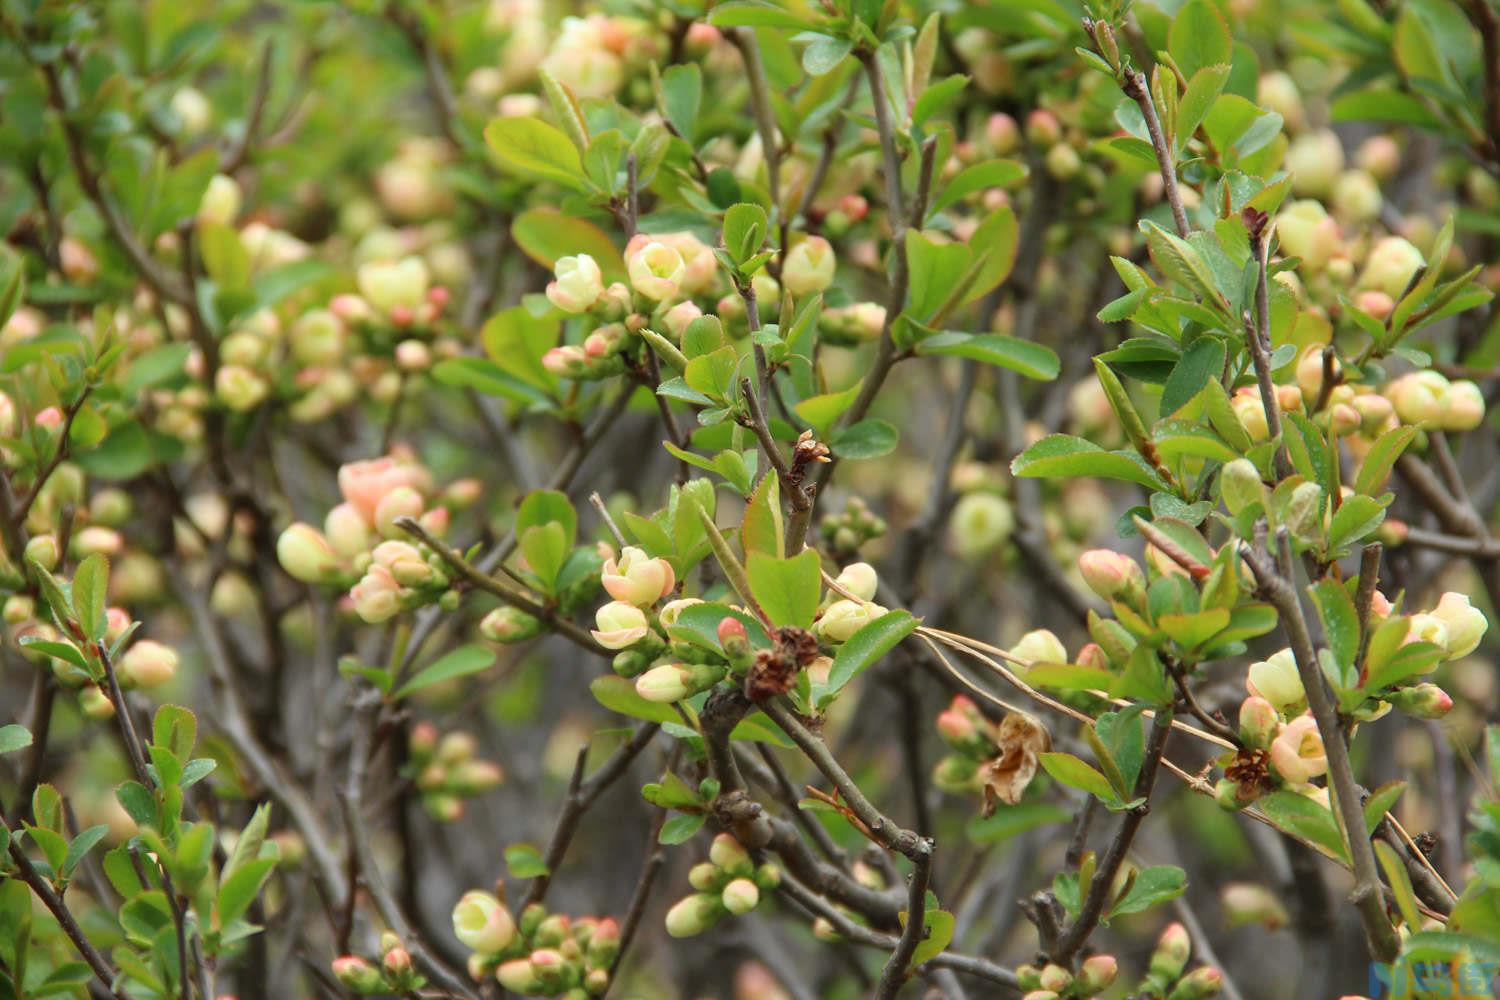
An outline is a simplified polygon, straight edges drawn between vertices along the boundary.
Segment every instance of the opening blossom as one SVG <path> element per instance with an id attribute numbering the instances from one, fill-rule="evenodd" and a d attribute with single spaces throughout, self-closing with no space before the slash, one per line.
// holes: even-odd
<path id="1" fill-rule="evenodd" d="M 640 547 L 626 546 L 618 559 L 610 558 L 605 561 L 601 576 L 602 584 L 611 597 L 618 601 L 637 606 L 650 606 L 673 591 L 676 581 L 671 564 L 663 558 L 650 558 Z"/>
<path id="2" fill-rule="evenodd" d="M 633 251 L 627 250 L 627 269 L 631 283 L 635 290 L 647 298 L 657 301 L 668 299 L 676 294 L 685 275 L 686 268 L 681 254 L 675 249 L 661 242 L 645 242 Z"/>
<path id="3" fill-rule="evenodd" d="M 1323 774 L 1327 769 L 1327 761 L 1322 740 L 1318 732 L 1315 720 L 1310 714 L 1304 714 L 1289 722 L 1272 743 L 1270 749 L 1271 761 L 1277 772 L 1287 781 L 1293 784 L 1305 784 L 1312 778 Z"/>
<path id="4" fill-rule="evenodd" d="M 559 257 L 554 266 L 555 279 L 546 286 L 546 296 L 558 309 L 571 314 L 580 314 L 590 309 L 604 292 L 602 273 L 594 259 L 588 254 Z"/>
<path id="5" fill-rule="evenodd" d="M 592 631 L 593 638 L 606 648 L 613 650 L 625 649 L 646 636 L 649 631 L 649 624 L 645 614 L 641 609 L 627 602 L 616 600 L 601 606 L 596 612 L 596 629 Z"/>

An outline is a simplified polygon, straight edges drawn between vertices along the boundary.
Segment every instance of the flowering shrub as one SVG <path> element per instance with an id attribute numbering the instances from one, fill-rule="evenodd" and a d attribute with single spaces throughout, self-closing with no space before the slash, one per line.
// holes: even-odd
<path id="1" fill-rule="evenodd" d="M 0 705 L 0 999 L 599 996 L 1156 998 L 1486 995 L 1500 956 L 1500 709 L 1488 624 L 1500 604 L 1493 400 L 1500 380 L 1500 12 L 1491 0 L 905 2 L 758 0 L 559 4 L 539 0 L 92 4 L 0 2 Z"/>

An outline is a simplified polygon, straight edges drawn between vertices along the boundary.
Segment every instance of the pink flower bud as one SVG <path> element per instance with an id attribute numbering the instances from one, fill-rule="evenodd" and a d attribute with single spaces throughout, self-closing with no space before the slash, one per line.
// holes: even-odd
<path id="1" fill-rule="evenodd" d="M 398 946 L 387 951 L 383 956 L 382 965 L 388 975 L 398 977 L 409 974 L 412 970 L 413 965 L 410 953 L 403 947 Z"/>
<path id="2" fill-rule="evenodd" d="M 795 244 L 787 254 L 782 268 L 781 279 L 788 291 L 799 298 L 809 296 L 825 290 L 832 282 L 835 274 L 836 260 L 832 246 L 823 237 L 811 236 Z"/>
<path id="3" fill-rule="evenodd" d="M 279 536 L 276 549 L 278 560 L 290 576 L 304 583 L 316 583 L 325 582 L 338 573 L 340 565 L 339 557 L 323 534 L 311 526 L 300 522 L 290 526 Z"/>
<path id="4" fill-rule="evenodd" d="M 112 718 L 115 714 L 115 706 L 107 694 L 97 686 L 90 685 L 80 690 L 78 696 L 80 709 L 88 717 L 95 720 L 103 720 Z"/>
<path id="5" fill-rule="evenodd" d="M 1028 114 L 1025 125 L 1025 134 L 1029 143 L 1042 148 L 1049 147 L 1062 139 L 1062 127 L 1055 114 L 1045 109 L 1036 109 Z"/>
<path id="6" fill-rule="evenodd" d="M 401 610 L 400 586 L 388 569 L 373 563 L 363 577 L 348 593 L 358 617 L 369 623 L 378 624 L 387 621 Z"/>
<path id="7" fill-rule="evenodd" d="M 225 365 L 219 368 L 215 376 L 215 397 L 227 408 L 236 412 L 246 412 L 258 406 L 268 396 L 270 385 L 256 372 L 241 365 Z"/>
<path id="8" fill-rule="evenodd" d="M 1086 584 L 1104 600 L 1127 599 L 1143 591 L 1144 585 L 1144 575 L 1139 565 L 1132 558 L 1108 549 L 1092 549 L 1084 552 L 1079 558 L 1079 568 Z"/>
<path id="9" fill-rule="evenodd" d="M 480 622 L 479 630 L 482 637 L 491 642 L 507 644 L 520 642 L 538 635 L 542 630 L 542 623 L 533 616 L 516 608 L 507 605 L 491 610 Z"/>
<path id="10" fill-rule="evenodd" d="M 748 635 L 744 624 L 737 618 L 727 615 L 720 620 L 716 630 L 716 636 L 721 646 L 727 650 L 732 644 L 737 645 L 748 644 Z"/>
<path id="11" fill-rule="evenodd" d="M 1392 692 L 1388 699 L 1395 707 L 1414 717 L 1424 719 L 1436 719 L 1445 716 L 1453 707 L 1452 698 L 1436 684 L 1425 682 L 1411 687 Z"/>
<path id="12" fill-rule="evenodd" d="M 1239 714 L 1239 731 L 1241 738 L 1247 746 L 1257 749 L 1266 749 L 1276 737 L 1281 725 L 1280 719 L 1276 709 L 1270 702 L 1261 697 L 1251 696 L 1242 703 Z"/>
<path id="13" fill-rule="evenodd" d="M 1445 405 L 1452 384 L 1438 372 L 1426 370 L 1407 374 L 1397 379 L 1386 387 L 1385 394 L 1391 402 L 1397 415 L 1403 423 L 1429 429 L 1438 428 L 1443 421 Z"/>
<path id="14" fill-rule="evenodd" d="M 1223 981 L 1222 973 L 1216 968 L 1206 966 L 1196 969 L 1180 980 L 1170 995 L 1169 1000 L 1206 1000 L 1222 991 Z"/>
<path id="15" fill-rule="evenodd" d="M 750 879 L 741 877 L 733 880 L 721 891 L 721 900 L 724 906 L 731 914 L 740 915 L 750 912 L 758 905 L 760 896 L 758 887 Z"/>
<path id="16" fill-rule="evenodd" d="M 1366 259 L 1365 268 L 1359 279 L 1359 288 L 1381 290 L 1394 301 L 1400 298 L 1418 269 L 1424 266 L 1425 262 L 1420 250 L 1409 241 L 1399 236 L 1389 236 L 1376 243 Z"/>
<path id="17" fill-rule="evenodd" d="M 677 304 L 667 311 L 663 317 L 663 321 L 668 330 L 676 339 L 680 341 L 691 323 L 704 315 L 702 309 L 694 302 L 689 300 Z"/>
<path id="18" fill-rule="evenodd" d="M 387 538 L 396 538 L 405 534 L 394 522 L 403 517 L 418 518 L 423 512 L 425 503 L 421 494 L 415 489 L 409 486 L 397 486 L 381 498 L 374 511 L 374 523 L 378 533 Z"/>
<path id="19" fill-rule="evenodd" d="M 382 988 L 382 977 L 380 971 L 360 957 L 352 955 L 344 955 L 334 960 L 331 965 L 331 971 L 340 984 L 356 993 L 374 993 Z"/>
<path id="20" fill-rule="evenodd" d="M 119 680 L 126 687 L 152 688 L 165 683 L 173 677 L 178 663 L 177 653 L 170 647 L 150 639 L 141 639 L 132 644 L 118 663 Z"/>
<path id="21" fill-rule="evenodd" d="M 1187 931 L 1181 923 L 1173 922 L 1166 927 L 1159 939 L 1149 963 L 1150 974 L 1158 979 L 1169 982 L 1174 981 L 1179 977 L 1188 959 L 1191 949 L 1191 941 Z"/>
<path id="22" fill-rule="evenodd" d="M 1046 629 L 1036 629 L 1027 633 L 1008 651 L 1011 656 L 1028 665 L 1048 663 L 1053 664 L 1065 664 L 1069 662 L 1065 648 L 1055 634 Z"/>
<path id="23" fill-rule="evenodd" d="M 665 918 L 665 926 L 669 935 L 678 938 L 690 937 L 702 933 L 717 923 L 725 911 L 720 898 L 713 894 L 700 893 L 686 897 L 671 907 Z"/>
<path id="24" fill-rule="evenodd" d="M 1221 891 L 1221 902 L 1230 927 L 1237 927 L 1249 924 L 1259 924 L 1273 930 L 1286 926 L 1289 921 L 1289 916 L 1285 907 L 1273 892 L 1261 884 L 1240 882 L 1227 884 Z"/>
<path id="25" fill-rule="evenodd" d="M 1118 962 L 1113 956 L 1105 954 L 1092 956 L 1084 961 L 1080 968 L 1078 979 L 1085 996 L 1091 996 L 1103 990 L 1112 984 L 1118 975 Z"/>
<path id="26" fill-rule="evenodd" d="M 1066 968 L 1054 963 L 1049 963 L 1040 970 L 1039 981 L 1042 989 L 1049 990 L 1059 993 L 1068 989 L 1072 985 L 1073 976 Z"/>

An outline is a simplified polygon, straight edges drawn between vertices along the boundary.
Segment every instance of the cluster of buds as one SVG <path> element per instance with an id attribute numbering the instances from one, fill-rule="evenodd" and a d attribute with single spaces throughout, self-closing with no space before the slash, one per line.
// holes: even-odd
<path id="1" fill-rule="evenodd" d="M 1082 962 L 1076 974 L 1056 963 L 1050 963 L 1040 968 L 1030 965 L 1022 965 L 1016 971 L 1019 987 L 1024 990 L 1023 1000 L 1061 1000 L 1065 998 L 1084 998 L 1096 996 L 1113 984 L 1118 975 L 1118 962 L 1112 955 L 1098 954 L 1089 957 Z"/>
<path id="2" fill-rule="evenodd" d="M 437 728 L 426 722 L 414 725 L 409 735 L 407 773 L 413 782 L 429 815 L 439 822 L 453 822 L 463 817 L 466 799 L 476 797 L 498 786 L 504 779 L 504 771 L 497 763 L 476 757 L 477 744 L 472 734 L 457 730 L 439 736 Z"/>
<path id="3" fill-rule="evenodd" d="M 693 867 L 689 873 L 689 882 L 696 892 L 680 900 L 669 909 L 664 924 L 670 936 L 679 938 L 695 936 L 711 928 L 727 915 L 742 915 L 751 911 L 761 902 L 762 894 L 772 891 L 780 884 L 781 874 L 774 864 L 766 863 L 757 867 L 747 850 L 729 833 L 717 835 L 710 848 L 709 859 Z"/>
<path id="4" fill-rule="evenodd" d="M 933 773 L 934 785 L 948 794 L 961 795 L 977 794 L 983 785 L 982 770 L 986 762 L 995 759 L 999 753 L 993 726 L 966 695 L 955 695 L 949 705 L 937 718 L 936 726 L 940 735 L 951 751 L 936 763 Z"/>
<path id="5" fill-rule="evenodd" d="M 427 980 L 416 970 L 411 954 L 399 936 L 388 930 L 381 935 L 380 943 L 381 959 L 378 965 L 356 955 L 348 954 L 335 959 L 330 966 L 333 975 L 343 987 L 358 995 L 409 995 L 423 987 Z"/>
<path id="6" fill-rule="evenodd" d="M 836 644 L 845 642 L 866 625 L 887 613 L 888 609 L 874 602 L 879 584 L 877 573 L 868 563 L 856 562 L 845 567 L 836 579 L 838 590 L 831 590 L 813 626 L 815 634 L 826 643 Z"/>
<path id="7" fill-rule="evenodd" d="M 663 55 L 657 35 L 648 22 L 639 18 L 595 13 L 580 17 L 576 16 L 565 17 L 555 38 L 541 60 L 541 67 L 582 99 L 611 97 L 653 58 L 660 59 Z M 513 37 L 509 45 L 515 46 L 517 40 Z"/>
<path id="8" fill-rule="evenodd" d="M 989 489 L 978 489 L 963 494 L 955 504 L 949 519 L 948 534 L 949 547 L 957 555 L 966 559 L 975 559 L 992 552 L 1007 542 L 1015 530 L 1016 517 L 1009 501 Z"/>
<path id="9" fill-rule="evenodd" d="M 887 522 L 871 511 L 866 502 L 858 496 L 850 496 L 841 512 L 825 514 L 819 522 L 819 534 L 836 557 L 843 558 L 855 555 L 864 544 L 885 534 L 887 530 Z"/>
<path id="10" fill-rule="evenodd" d="M 610 974 L 620 949 L 620 929 L 614 918 L 571 918 L 563 914 L 551 914 L 540 904 L 531 904 L 515 920 L 499 896 L 475 889 L 464 894 L 451 913 L 454 934 L 472 953 L 467 967 L 476 982 L 493 978 L 506 990 L 522 996 L 561 997 L 576 1000 L 605 994 L 610 983 Z"/>
<path id="11" fill-rule="evenodd" d="M 376 459 L 351 463 L 339 468 L 338 481 L 344 500 L 328 512 L 322 532 L 307 523 L 296 522 L 283 531 L 277 542 L 278 559 L 288 574 L 305 583 L 342 586 L 357 578 L 348 596 L 354 610 L 366 622 L 383 622 L 404 610 L 447 597 L 449 584 L 441 557 L 424 547 L 401 540 L 406 535 L 396 522 L 409 517 L 436 536 L 446 532 L 451 508 L 469 503 L 478 495 L 477 484 L 466 480 L 451 485 L 437 505 L 431 504 L 432 482 L 428 471 L 407 454 L 395 453 Z"/>
<path id="12" fill-rule="evenodd" d="M 1173 922 L 1165 928 L 1149 960 L 1147 973 L 1133 995 L 1156 1000 L 1206 1000 L 1219 994 L 1223 985 L 1223 974 L 1215 967 L 1201 966 L 1189 972 L 1185 972 L 1191 952 L 1191 939 L 1183 924 Z"/>
<path id="13" fill-rule="evenodd" d="M 878 339 L 884 327 L 886 319 L 886 308 L 878 303 L 865 301 L 825 309 L 819 316 L 820 341 L 830 345 L 852 347 Z"/>

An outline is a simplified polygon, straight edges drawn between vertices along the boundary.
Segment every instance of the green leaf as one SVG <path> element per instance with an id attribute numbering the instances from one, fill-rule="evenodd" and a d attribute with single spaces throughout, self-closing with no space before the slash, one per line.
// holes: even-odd
<path id="1" fill-rule="evenodd" d="M 834 424 L 853 403 L 857 397 L 862 383 L 856 382 L 845 390 L 813 396 L 803 399 L 794 406 L 794 412 L 817 431 L 821 433 Z"/>
<path id="2" fill-rule="evenodd" d="M 1181 868 L 1170 865 L 1157 865 L 1138 870 L 1127 893 L 1110 910 L 1109 915 L 1111 919 L 1118 916 L 1142 912 L 1151 907 L 1178 897 L 1185 891 L 1187 882 L 1186 872 Z"/>
<path id="3" fill-rule="evenodd" d="M 702 72 L 698 64 L 689 62 L 668 66 L 661 74 L 661 99 L 663 115 L 690 144 L 694 141 L 702 98 Z"/>
<path id="4" fill-rule="evenodd" d="M 189 343 L 170 343 L 153 348 L 134 358 L 130 363 L 119 383 L 120 390 L 127 398 L 134 399 L 139 393 L 176 377 L 185 375 L 186 362 L 193 349 L 193 345 Z"/>
<path id="5" fill-rule="evenodd" d="M 66 855 L 59 870 L 60 875 L 68 878 L 88 854 L 109 832 L 108 824 L 99 824 L 91 827 L 83 831 L 69 843 Z"/>
<path id="6" fill-rule="evenodd" d="M 741 526 L 741 546 L 744 553 L 760 552 L 779 558 L 784 557 L 784 526 L 779 493 L 779 482 L 775 473 L 771 472 L 763 476 L 747 504 Z"/>
<path id="7" fill-rule="evenodd" d="M 577 513 L 566 494 L 555 490 L 536 490 L 527 494 L 519 506 L 514 528 L 518 536 L 534 526 L 556 523 L 562 527 L 565 546 L 570 548 L 576 541 Z"/>
<path id="8" fill-rule="evenodd" d="M 213 222 L 200 222 L 197 229 L 199 250 L 205 270 L 220 290 L 235 291 L 248 287 L 252 269 L 252 261 L 236 230 L 225 224 Z"/>
<path id="9" fill-rule="evenodd" d="M 1180 155 L 1198 127 L 1206 117 L 1228 80 L 1231 68 L 1228 64 L 1207 65 L 1193 73 L 1179 103 L 1175 128 L 1175 147 Z"/>
<path id="10" fill-rule="evenodd" d="M 1367 832 L 1371 835 L 1407 787 L 1406 781 L 1392 781 L 1383 784 L 1373 791 L 1364 804 L 1363 811 Z"/>
<path id="11" fill-rule="evenodd" d="M 1044 752 L 1038 755 L 1039 761 L 1048 774 L 1061 783 L 1085 792 L 1107 802 L 1116 800 L 1116 795 L 1107 778 L 1092 766 L 1076 756 L 1061 752 Z"/>
<path id="12" fill-rule="evenodd" d="M 988 817 L 976 817 L 968 824 L 967 835 L 970 841 L 977 845 L 985 845 L 1001 842 L 1028 830 L 1042 826 L 1072 821 L 1073 814 L 1054 803 L 1042 801 L 1024 801 L 1015 805 L 997 804 L 995 811 Z"/>
<path id="13" fill-rule="evenodd" d="M 838 431 L 829 442 L 834 454 L 844 459 L 857 460 L 881 457 L 893 451 L 898 444 L 899 434 L 895 426 L 887 421 L 875 418 L 867 418 Z"/>
<path id="14" fill-rule="evenodd" d="M 958 287 L 972 260 L 971 250 L 963 244 L 951 242 L 938 243 L 917 230 L 908 230 L 905 237 L 909 276 L 909 296 L 905 312 L 918 321 L 927 321 Z"/>
<path id="15" fill-rule="evenodd" d="M 102 554 L 96 553 L 84 558 L 75 571 L 72 586 L 72 596 L 79 624 L 85 635 L 97 643 L 104 638 L 107 625 L 106 615 L 109 568 L 108 562 Z"/>
<path id="16" fill-rule="evenodd" d="M 759 251 L 765 238 L 768 221 L 765 209 L 753 203 L 739 203 L 730 207 L 725 213 L 722 230 L 724 247 L 735 264 L 741 266 Z"/>
<path id="17" fill-rule="evenodd" d="M 481 672 L 494 664 L 496 655 L 494 651 L 483 645 L 475 643 L 462 646 L 447 653 L 415 675 L 395 693 L 395 698 L 399 699 L 436 684 Z"/>
<path id="18" fill-rule="evenodd" d="M 431 373 L 434 380 L 442 384 L 462 389 L 471 389 L 485 395 L 506 398 L 522 404 L 547 403 L 547 397 L 542 391 L 503 369 L 499 364 L 484 358 L 474 357 L 444 358 L 432 367 Z"/>
<path id="19" fill-rule="evenodd" d="M 938 213 L 948 206 L 970 195 L 998 187 L 1008 187 L 1025 178 L 1028 172 L 1026 166 L 1019 161 L 1007 159 L 994 159 L 974 164 L 963 169 L 946 185 L 929 210 L 929 217 Z"/>
<path id="20" fill-rule="evenodd" d="M 508 845 L 504 851 L 504 858 L 510 875 L 515 878 L 534 878 L 550 874 L 540 851 L 536 846 L 526 843 Z"/>
<path id="21" fill-rule="evenodd" d="M 500 166 L 507 171 L 527 179 L 554 182 L 575 190 L 585 189 L 582 166 L 577 148 L 562 131 L 536 118 L 507 117 L 494 120 L 484 129 L 484 137 Z"/>
<path id="22" fill-rule="evenodd" d="M 1030 478 L 1100 477 L 1133 482 L 1156 491 L 1166 491 L 1168 487 L 1155 470 L 1133 452 L 1108 451 L 1084 439 L 1062 434 L 1052 434 L 1033 445 L 1012 461 L 1011 470 L 1014 475 Z"/>
<path id="23" fill-rule="evenodd" d="M 941 954 L 953 940 L 956 918 L 952 913 L 941 909 L 928 909 L 924 915 L 924 926 L 925 936 L 913 953 L 910 962 L 913 969 Z"/>
<path id="24" fill-rule="evenodd" d="M 716 27 L 733 27 L 737 26 L 785 28 L 795 30 L 803 30 L 812 26 L 812 22 L 789 11 L 778 5 L 760 0 L 729 0 L 713 6 L 707 22 Z"/>
<path id="25" fill-rule="evenodd" d="M 1275 826 L 1325 848 L 1338 858 L 1346 857 L 1343 840 L 1335 820 L 1329 809 L 1307 797 L 1284 789 L 1258 799 L 1258 806 Z"/>
<path id="26" fill-rule="evenodd" d="M 1379 491 L 1397 460 L 1417 434 L 1417 428 L 1406 426 L 1379 436 L 1362 462 L 1354 484 L 1355 493 L 1372 496 Z"/>
<path id="27" fill-rule="evenodd" d="M 1232 63 L 1233 46 L 1228 26 L 1215 6 L 1207 0 L 1193 0 L 1181 8 L 1172 22 L 1168 36 L 1168 50 L 1182 73 L 1190 79 L 1201 69 L 1218 64 Z"/>
<path id="28" fill-rule="evenodd" d="M 512 221 L 511 233 L 518 247 L 540 265 L 551 271 L 559 257 L 586 254 L 600 267 L 605 284 L 625 280 L 626 274 L 623 257 L 607 234 L 593 223 L 566 215 L 549 205 L 526 210 Z"/>
<path id="29" fill-rule="evenodd" d="M 792 557 L 781 559 L 757 551 L 747 556 L 746 569 L 752 595 L 774 626 L 810 627 L 817 610 L 821 588 L 821 564 L 817 552 L 809 548 Z"/>
<path id="30" fill-rule="evenodd" d="M 815 77 L 824 75 L 836 68 L 852 51 L 853 44 L 850 39 L 825 36 L 817 36 L 803 51 L 801 61 L 804 70 L 811 76 Z"/>
<path id="31" fill-rule="evenodd" d="M 937 355 L 962 357 L 1009 369 L 1029 378 L 1047 381 L 1057 378 L 1060 371 L 1060 361 L 1056 353 L 1047 346 L 1000 333 L 990 333 L 974 335 L 955 331 L 944 331 L 923 339 L 917 343 L 916 353 L 920 355 Z"/>
<path id="32" fill-rule="evenodd" d="M 1186 350 L 1173 369 L 1163 389 L 1161 399 L 1161 414 L 1166 415 L 1175 413 L 1199 395 L 1207 381 L 1218 381 L 1224 371 L 1225 349 L 1223 342 L 1214 337 L 1204 336 L 1194 341 Z"/>
<path id="33" fill-rule="evenodd" d="M 31 745 L 33 737 L 29 730 L 24 725 L 12 723 L 0 727 L 0 754 L 11 753 L 25 748 Z"/>
<path id="34" fill-rule="evenodd" d="M 690 839 L 702 829 L 708 819 L 705 813 L 687 813 L 673 816 L 663 824 L 657 841 L 664 845 L 675 845 L 683 843 Z"/>
<path id="35" fill-rule="evenodd" d="M 541 581 L 542 587 L 549 594 L 554 591 L 557 578 L 569 551 L 564 527 L 555 521 L 546 524 L 529 526 L 519 535 L 519 549 L 532 573 Z"/>
<path id="36" fill-rule="evenodd" d="M 839 648 L 825 684 L 814 690 L 814 702 L 820 706 L 825 705 L 854 678 L 877 662 L 917 628 L 920 621 L 904 610 L 898 609 L 889 612 L 863 626 Z"/>
<path id="37" fill-rule="evenodd" d="M 220 883 L 216 904 L 216 915 L 219 926 L 224 927 L 238 919 L 247 911 L 277 863 L 277 859 L 273 857 L 264 857 L 249 861 L 238 867 Z"/>
<path id="38" fill-rule="evenodd" d="M 1347 675 L 1351 672 L 1358 653 L 1360 634 L 1358 615 L 1348 591 L 1343 585 L 1330 579 L 1324 579 L 1309 588 L 1309 593 L 1315 605 L 1323 625 L 1327 644 L 1342 672 Z"/>

